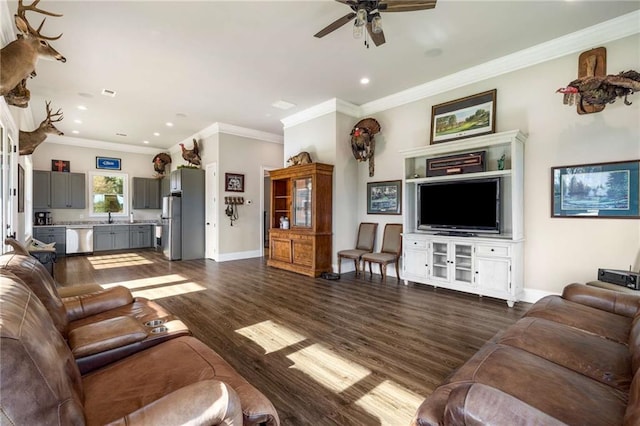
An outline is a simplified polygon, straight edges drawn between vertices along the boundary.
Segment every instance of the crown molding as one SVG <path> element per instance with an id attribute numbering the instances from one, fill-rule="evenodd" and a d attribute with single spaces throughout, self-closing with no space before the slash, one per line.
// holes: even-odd
<path id="1" fill-rule="evenodd" d="M 281 121 L 285 129 L 330 113 L 339 112 L 357 118 L 363 115 L 360 107 L 354 104 L 335 98 L 334 98 L 314 106 L 282 119 Z"/>
<path id="2" fill-rule="evenodd" d="M 74 137 L 54 135 L 50 134 L 45 141 L 47 143 L 51 143 L 70 146 L 74 146 L 89 149 L 97 149 L 121 152 L 125 152 L 141 154 L 149 154 L 154 155 L 158 153 L 158 151 L 165 151 L 164 149 L 158 148 L 138 146 L 134 146 L 126 144 L 108 142 Z"/>
<path id="3" fill-rule="evenodd" d="M 284 144 L 284 136 L 256 130 L 233 125 L 224 123 L 217 122 L 210 125 L 198 132 L 184 139 L 173 146 L 169 150 L 171 153 L 180 152 L 180 143 L 186 144 L 192 141 L 192 139 L 203 139 L 218 134 L 229 134 L 254 139 L 261 141 L 279 144 Z"/>
<path id="4" fill-rule="evenodd" d="M 514 53 L 447 76 L 365 104 L 361 105 L 362 116 L 368 115 L 413 102 L 471 84 L 542 63 L 596 46 L 636 34 L 640 32 L 640 11 L 635 11 L 564 36 L 531 47 Z"/>

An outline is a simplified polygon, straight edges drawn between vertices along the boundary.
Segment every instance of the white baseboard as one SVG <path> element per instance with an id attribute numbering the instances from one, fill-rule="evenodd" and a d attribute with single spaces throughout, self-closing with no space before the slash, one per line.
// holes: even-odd
<path id="1" fill-rule="evenodd" d="M 230 253 L 220 253 L 216 261 L 221 262 L 246 259 L 259 257 L 263 256 L 261 250 L 253 250 L 251 251 L 238 252 Z"/>
<path id="2" fill-rule="evenodd" d="M 551 295 L 560 295 L 559 293 L 551 292 L 537 289 L 525 288 L 524 290 L 524 294 L 521 301 L 530 303 L 534 303 L 544 297 Z"/>

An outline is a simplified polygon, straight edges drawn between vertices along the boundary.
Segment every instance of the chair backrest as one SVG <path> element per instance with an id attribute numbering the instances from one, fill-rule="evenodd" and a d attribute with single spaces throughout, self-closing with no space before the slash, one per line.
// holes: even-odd
<path id="1" fill-rule="evenodd" d="M 383 240 L 381 251 L 383 253 L 390 253 L 399 256 L 401 252 L 402 248 L 402 224 L 386 224 L 384 229 Z"/>
<path id="2" fill-rule="evenodd" d="M 356 246 L 356 250 L 366 250 L 371 253 L 374 250 L 377 231 L 378 223 L 363 222 L 359 224 L 359 228 Z"/>

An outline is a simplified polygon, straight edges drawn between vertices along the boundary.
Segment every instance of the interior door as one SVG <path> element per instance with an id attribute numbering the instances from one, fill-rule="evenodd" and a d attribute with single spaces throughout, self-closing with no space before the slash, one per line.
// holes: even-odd
<path id="1" fill-rule="evenodd" d="M 218 261 L 218 246 L 219 248 L 218 236 L 217 202 L 218 192 L 217 163 L 210 163 L 206 165 L 205 190 L 205 222 L 206 226 L 205 231 L 206 236 L 205 247 L 205 257 L 214 260 Z"/>

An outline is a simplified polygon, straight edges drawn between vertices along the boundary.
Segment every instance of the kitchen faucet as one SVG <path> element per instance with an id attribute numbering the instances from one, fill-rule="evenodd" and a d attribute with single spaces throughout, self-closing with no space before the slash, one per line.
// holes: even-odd
<path id="1" fill-rule="evenodd" d="M 111 211 L 108 211 L 108 222 L 109 224 L 113 223 L 111 215 Z"/>

